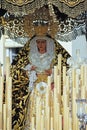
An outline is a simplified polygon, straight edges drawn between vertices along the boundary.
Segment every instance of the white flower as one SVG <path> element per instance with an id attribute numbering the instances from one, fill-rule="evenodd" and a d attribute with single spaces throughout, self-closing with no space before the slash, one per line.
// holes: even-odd
<path id="1" fill-rule="evenodd" d="M 46 92 L 47 84 L 48 83 L 43 82 L 41 82 L 37 84 L 36 87 L 38 91 L 42 94 L 44 94 Z"/>

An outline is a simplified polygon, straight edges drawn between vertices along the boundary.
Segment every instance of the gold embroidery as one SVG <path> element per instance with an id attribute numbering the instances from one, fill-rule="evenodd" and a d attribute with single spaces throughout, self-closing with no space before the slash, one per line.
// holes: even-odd
<path id="1" fill-rule="evenodd" d="M 64 2 L 66 4 L 71 7 L 73 7 L 80 3 L 81 2 L 85 1 L 83 0 L 59 0 L 60 2 Z"/>
<path id="2" fill-rule="evenodd" d="M 6 0 L 6 1 L 15 5 L 21 6 L 32 2 L 35 0 Z"/>

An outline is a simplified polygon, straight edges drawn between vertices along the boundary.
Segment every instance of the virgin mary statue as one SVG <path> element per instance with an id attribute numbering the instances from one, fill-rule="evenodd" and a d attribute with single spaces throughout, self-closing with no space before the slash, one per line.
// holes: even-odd
<path id="1" fill-rule="evenodd" d="M 45 36 L 45 37 L 38 36 L 34 38 L 33 38 L 30 43 L 30 47 L 29 58 L 30 63 L 24 68 L 28 73 L 29 79 L 29 85 L 28 90 L 31 91 L 31 95 L 33 95 L 33 93 L 35 93 L 36 90 L 39 94 L 43 95 L 45 92 L 47 85 L 47 76 L 49 76 L 49 75 L 53 77 L 52 69 L 53 67 L 53 60 L 55 57 L 55 46 L 54 41 L 50 38 Z M 30 117 L 32 112 L 31 112 L 32 110 L 30 109 L 32 109 L 30 104 L 32 104 L 30 100 L 29 102 L 27 114 L 27 117 L 25 126 L 25 130 L 27 130 L 31 129 L 30 127 L 31 117 Z M 44 87 L 43 88 L 43 89 L 40 88 Z"/>
<path id="2" fill-rule="evenodd" d="M 51 82 L 52 86 L 50 86 L 50 88 L 52 87 L 53 89 L 53 67 L 58 63 L 57 59 L 58 54 L 61 53 L 63 58 L 62 59 L 62 65 L 66 65 L 67 58 L 70 56 L 64 48 L 49 36 L 35 36 L 25 44 L 23 48 L 20 50 L 17 56 L 13 61 L 11 68 L 11 73 L 13 81 L 12 84 L 13 88 L 12 89 L 12 129 L 17 130 L 31 130 L 31 117 L 33 113 L 35 116 L 34 106 L 32 112 L 32 106 L 35 101 L 36 96 L 40 96 L 43 100 L 44 95 L 46 92 L 46 88 L 48 87 L 47 82 L 47 77 L 50 76 L 51 76 Z"/>

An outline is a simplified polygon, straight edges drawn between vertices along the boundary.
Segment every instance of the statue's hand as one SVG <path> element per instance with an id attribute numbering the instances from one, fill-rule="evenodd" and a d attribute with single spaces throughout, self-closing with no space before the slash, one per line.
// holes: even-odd
<path id="1" fill-rule="evenodd" d="M 36 70 L 37 67 L 36 66 L 32 66 L 31 69 L 32 70 Z"/>
<path id="2" fill-rule="evenodd" d="M 49 70 L 45 70 L 45 72 L 48 76 L 52 74 L 52 69 L 47 69 Z"/>

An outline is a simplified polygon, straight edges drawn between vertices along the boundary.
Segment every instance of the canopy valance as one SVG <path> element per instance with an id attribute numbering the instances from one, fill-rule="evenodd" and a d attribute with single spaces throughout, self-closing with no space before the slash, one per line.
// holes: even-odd
<path id="1" fill-rule="evenodd" d="M 2 8 L 8 10 L 8 12 L 18 14 L 24 15 L 27 14 L 27 15 L 34 12 L 35 10 L 40 8 L 45 5 L 55 5 L 60 11 L 61 12 L 66 14 L 70 17 L 74 18 L 83 12 L 87 10 L 87 5 L 86 7 L 87 3 L 87 0 L 3 0 L 1 3 Z"/>

